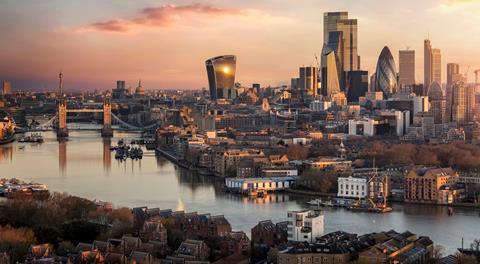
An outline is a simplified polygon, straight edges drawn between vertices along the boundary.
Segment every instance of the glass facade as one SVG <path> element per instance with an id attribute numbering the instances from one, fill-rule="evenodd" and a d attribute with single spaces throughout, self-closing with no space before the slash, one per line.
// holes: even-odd
<path id="1" fill-rule="evenodd" d="M 236 64 L 236 57 L 233 55 L 223 55 L 206 60 L 206 68 L 208 77 L 210 96 L 211 100 L 222 99 L 232 99 L 236 98 L 235 82 Z"/>
<path id="2" fill-rule="evenodd" d="M 380 55 L 377 63 L 375 79 L 375 89 L 378 91 L 382 91 L 385 97 L 387 98 L 391 95 L 396 93 L 398 84 L 397 83 L 397 72 L 395 62 L 393 57 L 388 47 L 386 45 L 382 51 Z"/>

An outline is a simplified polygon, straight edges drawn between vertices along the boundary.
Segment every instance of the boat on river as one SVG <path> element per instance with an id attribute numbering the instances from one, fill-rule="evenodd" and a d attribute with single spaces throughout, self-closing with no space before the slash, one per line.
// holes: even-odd
<path id="1" fill-rule="evenodd" d="M 10 143 L 14 141 L 15 139 L 14 135 L 15 133 L 15 123 L 14 123 L 12 118 L 8 117 L 5 117 L 0 123 L 0 145 Z"/>

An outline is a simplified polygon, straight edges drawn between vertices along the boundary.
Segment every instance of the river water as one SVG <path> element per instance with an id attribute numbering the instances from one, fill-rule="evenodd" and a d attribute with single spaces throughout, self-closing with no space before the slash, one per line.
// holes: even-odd
<path id="1" fill-rule="evenodd" d="M 133 138 L 138 138 L 138 134 L 116 133 L 113 139 L 102 139 L 97 131 L 71 131 L 68 141 L 58 142 L 53 132 L 42 133 L 46 141 L 42 144 L 16 143 L 0 146 L 0 178 L 15 178 L 47 184 L 50 190 L 68 193 L 87 198 L 113 202 L 115 206 L 126 206 L 131 207 L 144 206 L 203 213 L 222 214 L 230 221 L 234 230 L 243 230 L 249 234 L 252 227 L 261 220 L 270 219 L 275 222 L 286 220 L 287 211 L 305 209 L 309 207 L 305 203 L 310 199 L 286 194 L 270 195 L 264 198 L 252 199 L 222 192 L 223 182 L 216 178 L 197 175 L 185 170 L 177 168 L 174 164 L 160 157 L 155 157 L 154 153 L 146 151 L 142 160 L 134 161 L 129 159 L 123 162 L 115 160 L 114 155 L 109 149 L 111 145 L 116 145 L 118 139 L 123 138 L 128 142 Z M 430 236 L 435 243 L 445 246 L 447 253 L 452 253 L 462 245 L 462 237 L 466 248 L 476 238 L 480 238 L 480 210 L 454 208 L 454 216 L 448 217 L 446 207 L 427 205 L 413 205 L 393 204 L 394 211 L 387 214 L 376 214 L 347 211 L 343 209 L 325 208 L 325 232 L 341 230 L 360 234 L 394 229 L 399 232 L 408 230 L 417 234 Z"/>

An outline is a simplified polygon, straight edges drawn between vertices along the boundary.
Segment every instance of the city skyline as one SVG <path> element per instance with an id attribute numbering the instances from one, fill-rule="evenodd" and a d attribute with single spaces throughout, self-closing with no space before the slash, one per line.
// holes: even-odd
<path id="1" fill-rule="evenodd" d="M 57 81 L 56 76 L 60 70 L 65 73 L 65 90 L 95 89 L 104 90 L 114 88 L 116 79 L 126 80 L 128 86 L 135 86 L 136 80 L 142 79 L 148 89 L 199 89 L 208 86 L 204 63 L 207 58 L 225 54 L 237 55 L 237 80 L 246 86 L 256 83 L 275 86 L 289 83 L 291 77 L 296 76 L 299 66 L 316 65 L 314 54 L 320 55 L 324 41 L 323 12 L 346 11 L 353 18 L 358 20 L 358 54 L 362 55 L 360 68 L 373 74 L 379 52 L 386 44 L 390 48 L 398 67 L 398 50 L 404 50 L 407 46 L 416 51 L 415 66 L 415 78 L 418 84 L 423 81 L 423 40 L 429 36 L 433 46 L 442 52 L 442 76 L 446 76 L 446 63 L 458 63 L 463 74 L 470 65 L 469 82 L 474 80 L 473 70 L 480 67 L 475 59 L 480 53 L 474 48 L 480 37 L 475 21 L 479 21 L 477 8 L 480 2 L 475 0 L 430 0 L 419 3 L 411 1 L 367 1 L 361 4 L 350 1 L 325 1 L 278 2 L 266 1 L 259 3 L 252 1 L 211 1 L 198 3 L 187 1 L 106 1 L 100 4 L 92 2 L 82 5 L 71 2 L 55 1 L 28 3 L 13 1 L 0 2 L 0 32 L 6 41 L 0 52 L 0 79 L 11 81 L 13 89 L 55 89 Z M 449 28 L 448 36 L 444 32 L 445 27 Z"/>

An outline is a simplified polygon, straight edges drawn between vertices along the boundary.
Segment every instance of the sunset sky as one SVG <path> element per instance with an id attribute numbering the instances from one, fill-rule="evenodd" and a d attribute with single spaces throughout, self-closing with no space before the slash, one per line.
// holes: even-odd
<path id="1" fill-rule="evenodd" d="M 128 86 L 135 86 L 139 78 L 146 89 L 197 89 L 208 86 L 204 62 L 207 58 L 224 54 L 233 54 L 237 56 L 237 81 L 249 86 L 255 81 L 264 85 L 276 85 L 289 83 L 290 78 L 297 75 L 299 66 L 315 64 L 314 53 L 320 53 L 323 42 L 323 13 L 330 11 L 348 11 L 350 16 L 359 20 L 359 53 L 362 58 L 362 69 L 373 73 L 380 50 L 388 44 L 398 65 L 398 50 L 408 46 L 416 51 L 416 82 L 423 82 L 423 40 L 429 34 L 433 47 L 442 49 L 442 80 L 446 82 L 446 62 L 460 62 L 462 72 L 470 65 L 469 79 L 474 80 L 473 70 L 480 68 L 480 0 L 257 0 L 168 1 L 130 0 L 88 0 L 76 1 L 54 0 L 34 1 L 0 0 L 0 80 L 11 80 L 15 89 L 53 89 L 56 85 L 59 70 L 63 70 L 66 90 L 114 89 L 115 80 L 126 80 Z"/>

